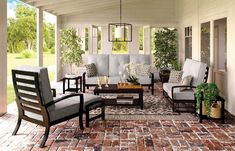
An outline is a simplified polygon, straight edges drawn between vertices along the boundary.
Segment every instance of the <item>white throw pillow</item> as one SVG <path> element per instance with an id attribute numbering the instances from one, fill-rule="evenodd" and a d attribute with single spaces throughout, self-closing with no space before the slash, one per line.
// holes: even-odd
<path id="1" fill-rule="evenodd" d="M 168 82 L 171 83 L 179 83 L 181 80 L 183 72 L 181 71 L 179 71 L 171 70 L 169 80 Z"/>
<path id="2" fill-rule="evenodd" d="M 181 82 L 181 85 L 187 86 L 191 86 L 191 81 L 192 83 L 193 76 L 189 75 L 185 77 L 184 77 Z M 188 89 L 189 88 L 183 87 L 179 89 L 181 90 L 179 91 L 183 91 Z"/>
<path id="3" fill-rule="evenodd" d="M 137 66 L 137 75 L 144 76 L 149 76 L 150 75 L 151 65 L 139 64 Z"/>

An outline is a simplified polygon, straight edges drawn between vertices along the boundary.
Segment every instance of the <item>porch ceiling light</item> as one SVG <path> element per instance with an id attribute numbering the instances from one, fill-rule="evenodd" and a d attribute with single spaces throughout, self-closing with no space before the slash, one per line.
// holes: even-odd
<path id="1" fill-rule="evenodd" d="M 108 38 L 109 42 L 131 42 L 132 40 L 132 24 L 126 23 L 122 23 L 122 0 L 120 0 L 120 22 L 118 23 L 109 23 L 108 26 Z M 114 31 L 114 35 L 113 33 Z"/>

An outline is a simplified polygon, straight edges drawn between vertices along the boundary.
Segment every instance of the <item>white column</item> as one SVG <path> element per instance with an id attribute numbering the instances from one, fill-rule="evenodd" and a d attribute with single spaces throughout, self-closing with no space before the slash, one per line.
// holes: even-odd
<path id="1" fill-rule="evenodd" d="M 93 49 L 92 46 L 93 48 L 92 43 L 93 43 L 92 40 L 93 39 L 92 36 L 92 26 L 90 26 L 88 32 L 89 30 L 88 37 L 88 54 L 92 54 L 94 52 L 92 51 Z"/>
<path id="2" fill-rule="evenodd" d="M 112 54 L 112 42 L 109 42 L 108 39 L 108 26 L 102 26 L 101 29 L 101 49 L 104 55 L 105 54 Z"/>
<path id="3" fill-rule="evenodd" d="M 80 34 L 82 42 L 82 50 L 86 51 L 85 50 L 85 36 L 86 34 L 85 27 L 81 27 L 79 28 L 80 30 Z"/>
<path id="4" fill-rule="evenodd" d="M 0 116 L 7 112 L 7 0 L 0 0 Z"/>
<path id="5" fill-rule="evenodd" d="M 139 54 L 139 34 L 138 27 L 137 26 L 133 26 L 132 29 L 132 42 L 128 42 L 128 48 L 129 54 Z"/>
<path id="6" fill-rule="evenodd" d="M 144 26 L 143 37 L 143 44 L 144 54 L 151 54 L 151 30 L 150 26 Z"/>
<path id="7" fill-rule="evenodd" d="M 60 16 L 56 16 L 55 29 L 55 79 L 57 82 L 61 80 L 62 71 L 61 64 L 61 53 L 60 38 L 61 21 L 61 17 Z"/>
<path id="8" fill-rule="evenodd" d="M 43 66 L 43 12 L 41 8 L 37 8 L 37 65 L 39 66 Z"/>
<path id="9" fill-rule="evenodd" d="M 213 80 L 213 76 L 214 70 L 213 72 L 214 68 L 214 22 L 212 19 L 210 22 L 210 60 L 209 71 L 208 78 L 208 82 L 212 82 Z"/>

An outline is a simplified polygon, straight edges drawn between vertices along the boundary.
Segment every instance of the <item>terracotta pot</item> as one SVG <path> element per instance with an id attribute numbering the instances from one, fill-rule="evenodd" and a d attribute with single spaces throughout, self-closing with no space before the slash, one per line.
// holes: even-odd
<path id="1" fill-rule="evenodd" d="M 210 117 L 215 118 L 221 118 L 221 106 L 219 104 L 215 103 L 214 102 L 211 106 L 211 110 Z"/>

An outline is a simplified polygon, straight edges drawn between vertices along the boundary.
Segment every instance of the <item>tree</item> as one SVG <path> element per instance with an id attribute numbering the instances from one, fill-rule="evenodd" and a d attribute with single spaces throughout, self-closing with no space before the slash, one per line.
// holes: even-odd
<path id="1" fill-rule="evenodd" d="M 153 53 L 155 60 L 154 62 L 156 67 L 163 69 L 164 68 L 168 68 L 173 66 L 177 60 L 177 33 L 176 29 L 166 28 L 160 28 L 162 29 L 158 29 L 155 34 L 155 52 Z"/>
<path id="2" fill-rule="evenodd" d="M 70 65 L 72 71 L 72 65 L 74 64 L 78 66 L 79 66 L 82 61 L 82 54 L 86 53 L 81 49 L 81 45 L 82 41 L 80 37 L 78 37 L 76 33 L 76 29 L 72 28 L 67 28 L 69 29 L 62 29 L 60 35 L 61 33 L 61 38 L 60 40 L 63 47 L 64 45 L 64 50 L 62 52 L 62 59 L 63 63 L 66 63 Z"/>
<path id="3" fill-rule="evenodd" d="M 31 51 L 36 50 L 36 9 L 32 7 L 26 5 L 20 4 L 18 4 L 15 9 L 16 14 L 16 18 L 9 18 L 8 21 L 8 52 L 20 52 L 26 49 L 27 50 Z M 44 51 L 47 51 L 54 52 L 54 25 L 49 23 L 45 23 L 45 20 L 44 23 L 44 28 L 43 32 L 44 36 Z"/>

